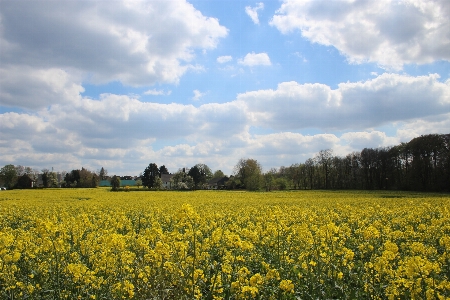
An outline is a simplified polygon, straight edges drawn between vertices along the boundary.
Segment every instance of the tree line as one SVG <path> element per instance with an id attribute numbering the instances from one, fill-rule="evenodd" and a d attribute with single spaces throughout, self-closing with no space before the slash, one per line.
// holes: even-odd
<path id="1" fill-rule="evenodd" d="M 334 155 L 332 149 L 321 150 L 313 157 L 308 159 L 303 163 L 297 163 L 287 167 L 274 168 L 264 172 L 260 164 L 257 160 L 249 158 L 241 158 L 233 169 L 233 174 L 228 178 L 220 169 L 213 173 L 206 164 L 197 164 L 189 169 L 180 169 L 174 174 L 170 174 L 171 188 L 181 190 L 203 189 L 208 188 L 208 182 L 213 178 L 225 178 L 223 188 L 229 189 L 266 190 L 266 191 L 292 189 L 347 189 L 382 190 L 450 191 L 450 134 L 430 134 L 414 138 L 409 142 L 390 147 L 370 148 L 365 148 L 358 152 L 352 152 L 343 157 Z M 9 188 L 28 188 L 40 178 L 43 187 L 97 187 L 100 180 L 109 179 L 113 188 L 117 190 L 120 186 L 120 176 L 107 177 L 107 171 L 103 168 L 95 173 L 84 168 L 66 173 L 56 173 L 45 168 L 41 173 L 28 167 L 7 165 L 0 169 L 0 180 Z M 165 166 L 158 167 L 155 163 L 150 163 L 136 181 L 137 186 L 141 185 L 149 189 L 161 189 L 162 185 L 161 177 L 169 172 Z"/>
<path id="2" fill-rule="evenodd" d="M 54 188 L 58 187 L 87 188 L 97 187 L 100 180 L 107 178 L 107 171 L 103 168 L 97 172 L 93 172 L 85 168 L 75 169 L 69 172 L 54 172 L 53 170 L 45 169 L 39 171 L 30 167 L 25 167 L 20 165 L 16 166 L 10 164 L 0 168 L 0 184 L 9 189 L 16 188 L 22 189 L 31 188 Z"/>
<path id="3" fill-rule="evenodd" d="M 289 167 L 282 167 L 277 170 L 272 170 L 262 175 L 262 185 L 269 190 L 273 187 L 278 188 L 272 179 L 284 180 L 288 182 L 288 187 L 296 189 L 352 189 L 379 190 L 383 189 L 392 190 L 441 191 L 450 191 L 450 134 L 431 134 L 414 138 L 409 142 L 390 147 L 366 148 L 359 152 L 352 152 L 344 157 L 334 156 L 332 149 L 322 150 L 312 158 L 307 159 L 304 163 L 294 164 Z"/>

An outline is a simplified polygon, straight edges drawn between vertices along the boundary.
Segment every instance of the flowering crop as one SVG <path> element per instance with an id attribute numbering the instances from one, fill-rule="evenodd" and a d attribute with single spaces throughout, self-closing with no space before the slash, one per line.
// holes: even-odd
<path id="1" fill-rule="evenodd" d="M 317 299 L 329 298 L 352 299 L 366 298 L 375 299 L 444 299 L 450 297 L 450 199 L 449 195 L 382 192 L 325 192 L 313 191 L 262 193 L 210 191 L 180 192 L 143 192 L 113 193 L 101 188 L 88 190 L 15 190 L 0 194 L 0 299 Z"/>

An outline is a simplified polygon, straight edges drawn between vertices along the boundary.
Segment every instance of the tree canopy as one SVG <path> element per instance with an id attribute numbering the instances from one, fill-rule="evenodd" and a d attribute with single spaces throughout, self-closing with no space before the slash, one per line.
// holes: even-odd
<path id="1" fill-rule="evenodd" d="M 7 165 L 6 165 L 0 169 L 0 177 L 3 181 L 6 187 L 8 188 L 12 188 L 14 185 L 17 179 L 17 172 L 15 166 L 11 164 Z"/>
<path id="2" fill-rule="evenodd" d="M 155 186 L 156 178 L 159 178 L 160 176 L 160 171 L 158 167 L 155 163 L 150 163 L 146 169 L 145 169 L 143 174 L 142 177 L 142 185 L 145 187 L 150 188 L 154 188 Z"/>
<path id="3" fill-rule="evenodd" d="M 234 169 L 235 175 L 240 181 L 246 189 L 251 190 L 256 190 L 260 189 L 263 181 L 262 174 L 262 166 L 254 159 L 249 159 L 241 158 L 238 162 Z"/>

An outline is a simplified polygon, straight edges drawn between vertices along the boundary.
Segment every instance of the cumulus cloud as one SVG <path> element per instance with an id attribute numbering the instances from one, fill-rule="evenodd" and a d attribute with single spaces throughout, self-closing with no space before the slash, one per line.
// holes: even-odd
<path id="1" fill-rule="evenodd" d="M 446 113 L 450 112 L 450 85 L 439 81 L 439 76 L 435 74 L 416 77 L 386 73 L 366 82 L 342 83 L 334 90 L 323 84 L 300 84 L 296 82 L 281 82 L 276 90 L 262 90 L 249 92 L 238 95 L 237 99 L 247 104 L 249 116 L 255 125 L 280 130 L 292 130 L 310 128 L 319 128 L 327 130 L 362 129 L 375 127 L 388 123 L 408 120 Z"/>
<path id="2" fill-rule="evenodd" d="M 245 7 L 245 11 L 247 14 L 252 20 L 254 24 L 259 24 L 259 23 L 258 11 L 264 9 L 264 3 L 260 2 L 254 7 L 248 6 Z"/>
<path id="3" fill-rule="evenodd" d="M 412 0 L 398 1 L 394 0 L 380 1 L 323 1 L 309 0 L 305 1 L 285 0 L 280 8 L 269 23 L 285 34 L 295 30 L 300 30 L 303 37 L 313 42 L 328 46 L 333 46 L 346 56 L 351 63 L 374 62 L 387 69 L 401 69 L 404 64 L 416 63 L 422 64 L 440 60 L 450 61 L 450 20 L 448 16 L 450 12 L 450 6 L 447 0 L 429 1 L 416 1 Z"/>
<path id="4" fill-rule="evenodd" d="M 84 88 L 79 84 L 74 81 L 74 78 L 64 70 L 55 68 L 47 69 L 36 69 L 25 66 L 8 66 L 4 68 L 0 68 L 0 104 L 5 106 L 26 108 L 27 109 L 37 109 L 44 108 L 53 104 L 72 102 L 79 98 L 79 94 L 83 92 Z"/>
<path id="5" fill-rule="evenodd" d="M 217 58 L 217 62 L 222 64 L 227 62 L 232 61 L 233 57 L 232 59 L 232 56 L 221 56 Z"/>
<path id="6" fill-rule="evenodd" d="M 103 94 L 97 99 L 86 98 L 79 95 L 71 100 L 50 106 L 35 113 L 19 113 L 11 112 L 0 114 L 0 152 L 5 163 L 28 165 L 40 168 L 52 166 L 61 169 L 87 167 L 94 170 L 103 166 L 112 170 L 135 170 L 136 174 L 142 171 L 142 162 L 156 162 L 170 167 L 172 171 L 184 166 L 188 167 L 202 161 L 214 169 L 221 169 L 230 174 L 235 163 L 242 157 L 251 157 L 257 159 L 267 168 L 301 162 L 323 149 L 333 148 L 335 155 L 343 155 L 369 147 L 387 146 L 409 141 L 413 137 L 431 132 L 444 133 L 450 128 L 450 82 L 440 82 L 437 75 L 415 77 L 388 73 L 367 81 L 342 83 L 335 89 L 323 84 L 300 84 L 296 82 L 282 82 L 273 90 L 260 90 L 239 94 L 236 100 L 224 103 L 211 103 L 195 106 L 187 104 L 142 102 L 138 98 L 128 95 Z M 307 135 L 299 133 L 306 128 L 315 128 L 320 132 L 332 132 L 336 133 Z M 268 134 L 251 134 L 253 127 L 270 129 Z M 391 136 L 379 130 L 379 126 L 390 126 Z M 337 135 L 346 129 L 351 131 Z"/>
<path id="7" fill-rule="evenodd" d="M 251 66 L 256 66 L 260 65 L 265 66 L 270 66 L 271 62 L 269 56 L 265 53 L 259 53 L 255 54 L 253 51 L 252 53 L 248 53 L 244 58 L 239 60 L 238 63 L 243 65 L 253 67 Z"/>
<path id="8" fill-rule="evenodd" d="M 204 16 L 189 3 L 184 0 L 166 1 L 116 1 L 112 4 L 104 1 L 46 1 L 2 1 L 0 39 L 1 47 L 0 60 L 4 66 L 11 65 L 29 66 L 38 69 L 52 69 L 75 70 L 84 74 L 86 78 L 95 83 L 118 81 L 128 85 L 151 85 L 158 82 L 167 83 L 177 83 L 182 75 L 189 69 L 198 67 L 190 64 L 194 57 L 196 49 L 205 50 L 215 48 L 220 39 L 226 36 L 228 32 L 226 28 L 220 25 L 217 19 Z"/>

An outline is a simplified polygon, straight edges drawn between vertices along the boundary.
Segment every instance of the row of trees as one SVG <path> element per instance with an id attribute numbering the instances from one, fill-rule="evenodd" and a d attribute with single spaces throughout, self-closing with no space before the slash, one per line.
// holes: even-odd
<path id="1" fill-rule="evenodd" d="M 54 187 L 58 186 L 58 182 L 62 179 L 62 174 L 45 169 L 39 171 L 30 167 L 25 167 L 20 165 L 16 166 L 10 164 L 6 165 L 0 169 L 0 179 L 5 187 L 10 188 L 30 188 L 36 186 L 36 182 L 41 181 L 41 185 L 44 187 Z"/>
<path id="2" fill-rule="evenodd" d="M 297 189 L 369 189 L 411 190 L 428 191 L 450 191 L 450 134 L 432 134 L 415 138 L 409 142 L 390 147 L 374 148 L 365 148 L 360 152 L 354 152 L 343 157 L 335 156 L 331 149 L 323 150 L 303 163 L 294 164 L 289 167 L 282 167 L 277 170 L 273 169 L 263 174 L 257 161 L 250 159 L 242 159 L 235 167 L 236 185 L 252 190 L 260 189 L 264 187 L 266 190 L 290 188 Z"/>
<path id="3" fill-rule="evenodd" d="M 77 169 L 73 170 L 70 172 L 66 173 L 65 178 L 64 176 L 64 181 L 61 186 L 64 187 L 90 188 L 97 187 L 99 182 L 104 175 L 93 172 L 87 169 L 83 168 L 81 170 Z M 104 173 L 104 169 L 102 168 L 102 169 Z"/>
<path id="4" fill-rule="evenodd" d="M 89 188 L 98 186 L 99 180 L 105 179 L 107 176 L 107 171 L 103 168 L 97 172 L 92 172 L 85 168 L 72 170 L 71 172 L 55 172 L 48 169 L 44 169 L 40 171 L 29 167 L 25 167 L 20 165 L 16 166 L 10 164 L 0 168 L 0 183 L 9 189 L 14 188 L 18 188 L 25 189 L 23 188 L 42 187 L 46 188 L 59 187 L 76 187 Z"/>

